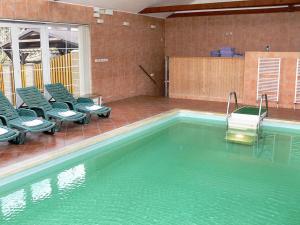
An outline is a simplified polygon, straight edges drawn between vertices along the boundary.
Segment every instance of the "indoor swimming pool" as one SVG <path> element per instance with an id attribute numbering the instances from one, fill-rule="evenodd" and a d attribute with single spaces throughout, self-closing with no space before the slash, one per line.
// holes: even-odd
<path id="1" fill-rule="evenodd" d="M 53 162 L 27 170 L 21 175 L 12 175 L 16 178 L 5 177 L 0 182 L 0 225 L 13 224 L 66 225 L 94 224 L 117 225 L 135 224 L 222 225 L 283 225 L 300 225 L 300 219 L 300 131 L 300 125 L 268 120 L 264 122 L 262 138 L 252 146 L 229 143 L 225 141 L 225 116 L 185 112 L 167 116 L 123 134 L 80 150 L 80 154 L 57 163 Z"/>

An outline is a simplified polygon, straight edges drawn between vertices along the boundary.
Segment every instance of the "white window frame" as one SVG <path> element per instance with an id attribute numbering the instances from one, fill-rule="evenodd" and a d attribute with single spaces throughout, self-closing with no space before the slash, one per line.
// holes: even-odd
<path id="1" fill-rule="evenodd" d="M 21 76 L 21 67 L 19 53 L 19 38 L 18 36 L 20 28 L 32 28 L 39 29 L 41 39 L 42 59 L 43 81 L 44 85 L 51 83 L 51 73 L 49 41 L 49 31 L 48 27 L 52 25 L 73 26 L 78 26 L 79 34 L 78 40 L 79 42 L 79 56 L 80 88 L 80 95 L 86 94 L 91 92 L 91 66 L 90 35 L 90 31 L 88 25 L 70 24 L 41 23 L 19 22 L 8 21 L 6 22 L 0 22 L 0 27 L 7 27 L 11 29 L 12 52 L 13 56 L 13 61 L 15 84 L 15 89 L 22 87 Z M 21 100 L 16 95 L 17 107 L 22 104 Z"/>
<path id="2" fill-rule="evenodd" d="M 89 27 L 85 25 L 86 26 L 79 26 L 79 62 L 80 82 L 80 95 L 83 95 L 91 93 L 92 89 L 92 84 L 91 86 L 92 81 L 91 72 L 91 49 L 90 44 L 91 46 L 90 35 L 90 31 Z"/>

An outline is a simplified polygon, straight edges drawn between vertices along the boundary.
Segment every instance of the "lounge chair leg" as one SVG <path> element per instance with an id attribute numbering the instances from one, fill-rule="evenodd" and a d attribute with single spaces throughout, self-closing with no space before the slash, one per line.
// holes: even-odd
<path id="1" fill-rule="evenodd" d="M 110 111 L 106 114 L 105 118 L 109 118 L 110 116 L 111 111 Z"/>
<path id="2" fill-rule="evenodd" d="M 52 135 L 54 135 L 56 131 L 55 127 L 51 128 L 52 129 L 48 132 Z"/>
<path id="3" fill-rule="evenodd" d="M 88 114 L 86 117 L 78 121 L 75 121 L 75 123 L 80 124 L 82 125 L 90 123 L 89 122 Z"/>
<path id="4" fill-rule="evenodd" d="M 85 125 L 83 124 L 88 124 L 89 122 L 88 116 L 85 117 L 85 118 L 79 121 L 79 124 Z"/>
<path id="5" fill-rule="evenodd" d="M 60 131 L 63 123 L 63 121 L 56 120 L 55 123 L 56 121 L 55 131 L 58 132 Z"/>
<path id="6" fill-rule="evenodd" d="M 55 126 L 49 130 L 44 132 L 46 134 L 54 135 L 56 131 L 56 126 Z"/>
<path id="7" fill-rule="evenodd" d="M 85 124 L 89 124 L 91 120 L 92 115 L 90 113 L 88 114 L 87 115 L 85 119 Z"/>
<path id="8" fill-rule="evenodd" d="M 105 114 L 98 114 L 98 117 L 103 118 L 109 118 L 110 114 L 110 111 Z"/>
<path id="9" fill-rule="evenodd" d="M 24 144 L 26 136 L 26 132 L 20 132 L 20 134 L 14 139 L 8 142 L 10 143 L 19 145 Z"/>

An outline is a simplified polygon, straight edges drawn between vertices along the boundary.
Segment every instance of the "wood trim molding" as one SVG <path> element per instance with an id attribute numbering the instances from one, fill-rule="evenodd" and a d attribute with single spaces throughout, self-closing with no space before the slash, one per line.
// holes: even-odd
<path id="1" fill-rule="evenodd" d="M 198 10 L 224 9 L 235 8 L 242 8 L 261 7 L 265 7 L 291 5 L 300 4 L 300 0 L 258 0 L 260 1 L 254 0 L 250 0 L 246 1 L 224 2 L 211 3 L 197 4 L 181 5 L 150 7 L 146 8 L 139 12 L 142 14 L 156 13 L 171 12 L 178 12 Z"/>
<path id="2" fill-rule="evenodd" d="M 300 6 L 288 6 L 290 7 L 278 8 L 267 8 L 259 9 L 261 8 L 255 9 L 251 9 L 231 10 L 211 11 L 196 12 L 184 13 L 174 13 L 167 17 L 168 18 L 186 17 L 205 16 L 227 15 L 231 15 L 248 14 L 259 14 L 272 13 L 291 12 L 300 11 Z"/>

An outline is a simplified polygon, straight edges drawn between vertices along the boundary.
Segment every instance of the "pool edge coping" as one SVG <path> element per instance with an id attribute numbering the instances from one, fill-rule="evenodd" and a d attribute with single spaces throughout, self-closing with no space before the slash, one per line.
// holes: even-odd
<path id="1" fill-rule="evenodd" d="M 83 149 L 94 145 L 100 142 L 103 142 L 109 139 L 120 135 L 125 134 L 134 130 L 150 124 L 173 116 L 183 115 L 212 116 L 217 117 L 220 119 L 226 119 L 226 114 L 213 112 L 191 110 L 181 109 L 174 109 L 167 111 L 126 125 L 109 131 L 86 139 L 64 147 L 53 150 L 49 152 L 44 152 L 31 158 L 22 160 L 7 166 L 0 168 L 0 181 L 14 175 L 49 162 L 68 155 L 72 153 L 76 153 Z M 296 121 L 283 120 L 277 119 L 272 119 L 266 118 L 265 121 L 275 124 L 282 123 L 295 126 L 300 126 L 300 122 Z"/>
<path id="2" fill-rule="evenodd" d="M 180 110 L 175 109 L 169 111 L 158 114 L 135 122 L 109 131 L 86 139 L 48 152 L 44 152 L 31 158 L 22 160 L 7 166 L 0 168 L 0 181 L 6 178 L 29 169 L 39 166 L 50 161 L 54 160 L 72 153 L 78 152 L 83 148 L 89 147 L 98 143 L 109 139 L 119 135 L 125 134 L 136 129 L 156 121 L 173 116 L 175 116 L 180 113 Z"/>

